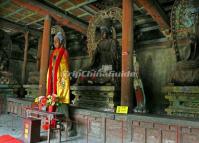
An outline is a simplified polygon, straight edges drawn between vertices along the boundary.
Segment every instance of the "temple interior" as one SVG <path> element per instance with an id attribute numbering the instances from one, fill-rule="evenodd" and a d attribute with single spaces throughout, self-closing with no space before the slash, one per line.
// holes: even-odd
<path id="1" fill-rule="evenodd" d="M 69 143 L 199 143 L 199 0 L 0 0 L 0 143 L 58 143 L 62 142 Z"/>

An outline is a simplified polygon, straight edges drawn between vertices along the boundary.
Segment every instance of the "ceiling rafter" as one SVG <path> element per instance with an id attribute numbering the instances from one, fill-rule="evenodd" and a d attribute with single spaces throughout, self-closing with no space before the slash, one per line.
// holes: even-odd
<path id="1" fill-rule="evenodd" d="M 22 18 L 15 22 L 18 22 L 27 18 L 33 16 L 37 14 L 37 12 L 32 12 L 32 13 Z M 58 6 L 68 1 L 69 0 L 62 0 L 57 2 L 56 1 L 55 6 Z M 40 22 L 41 21 L 45 18 L 40 18 Z M 26 24 L 29 25 L 35 23 L 33 22 L 29 23 L 31 24 Z"/>
<path id="2" fill-rule="evenodd" d="M 27 18 L 37 14 L 37 12 L 33 12 L 21 18 L 14 22 L 19 22 Z"/>
<path id="3" fill-rule="evenodd" d="M 87 5 L 83 5 L 85 6 L 82 6 L 82 10 L 83 9 L 90 13 L 94 15 L 96 14 L 98 10 L 94 9 Z"/>
<path id="4" fill-rule="evenodd" d="M 68 1 L 69 0 L 61 0 L 57 2 L 56 1 L 55 5 L 58 6 Z"/>
<path id="5" fill-rule="evenodd" d="M 82 8 L 81 9 L 81 4 L 80 7 L 77 8 L 79 9 L 84 12 L 84 13 L 78 16 L 78 17 L 82 17 L 83 14 L 83 16 L 86 15 L 93 15 L 89 12 L 88 12 Z M 72 6 L 73 4 L 73 8 L 74 7 L 77 5 L 70 1 L 67 2 L 70 3 Z M 65 10 L 68 11 L 70 11 L 70 7 L 69 10 Z M 75 9 L 71 9 L 73 10 L 77 9 L 76 7 Z M 83 4 L 83 6 L 84 6 L 84 5 Z"/>
<path id="6" fill-rule="evenodd" d="M 6 28 L 9 29 L 14 29 L 15 31 L 22 32 L 30 31 L 31 34 L 36 36 L 40 36 L 42 32 L 36 29 L 29 27 L 28 27 L 25 25 L 20 24 L 13 22 L 10 21 L 6 19 L 0 18 L 0 27 L 2 27 L 6 29 Z"/>
<path id="7" fill-rule="evenodd" d="M 97 1 L 98 0 L 85 0 L 87 1 L 77 4 L 76 4 L 73 6 L 69 8 L 65 9 L 65 11 L 69 11 L 79 8 L 83 6 Z M 71 3 L 73 2 L 67 1 Z"/>
<path id="8" fill-rule="evenodd" d="M 26 8 L 21 7 L 23 8 L 20 8 L 15 11 L 4 16 L 3 17 L 3 18 L 7 18 L 16 14 L 17 14 L 25 9 Z"/>
<path id="9" fill-rule="evenodd" d="M 25 7 L 30 10 L 34 11 L 41 15 L 48 15 L 54 18 L 59 24 L 67 26 L 70 28 L 80 32 L 84 34 L 86 34 L 87 25 L 84 23 L 76 19 L 75 18 L 65 14 L 61 12 L 59 12 L 52 8 L 38 1 L 28 0 L 12 0 L 12 1 L 21 6 Z"/>
<path id="10" fill-rule="evenodd" d="M 89 3 L 97 1 L 95 0 L 89 0 L 89 1 L 81 3 L 77 5 L 75 5 L 71 7 L 65 9 L 66 12 L 70 12 L 68 11 L 73 10 L 81 7 Z M 30 25 L 35 23 L 38 22 L 39 22 L 45 19 L 43 18 L 45 17 L 43 17 L 39 19 L 31 22 L 26 25 Z M 61 5 L 62 3 L 67 1 L 69 3 L 74 4 L 68 0 L 66 0 L 62 1 Z M 58 2 L 54 5 L 59 6 L 60 4 L 60 2 Z"/>
<path id="11" fill-rule="evenodd" d="M 170 27 L 169 20 L 167 16 L 161 8 L 157 2 L 158 1 L 152 0 L 137 0 L 137 3 L 144 7 L 144 8 L 146 11 L 158 24 L 162 33 L 166 36 L 168 36 L 170 33 Z"/>

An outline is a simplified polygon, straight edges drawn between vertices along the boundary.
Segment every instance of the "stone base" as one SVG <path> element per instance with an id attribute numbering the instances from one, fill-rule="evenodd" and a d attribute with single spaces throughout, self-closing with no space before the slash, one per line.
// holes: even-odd
<path id="1" fill-rule="evenodd" d="M 168 86 L 164 89 L 166 93 L 167 93 L 165 97 L 168 101 L 169 99 L 169 107 L 165 109 L 165 110 L 169 116 L 170 115 L 176 116 L 191 117 L 198 118 L 199 116 L 199 96 L 199 86 Z"/>
<path id="2" fill-rule="evenodd" d="M 74 101 L 73 99 L 73 104 L 76 106 L 83 108 L 88 108 L 92 110 L 109 111 L 113 112 L 115 111 L 115 107 L 120 104 L 120 99 L 118 95 L 118 90 L 116 90 L 114 86 L 72 86 L 71 88 L 71 92 L 75 97 Z"/>

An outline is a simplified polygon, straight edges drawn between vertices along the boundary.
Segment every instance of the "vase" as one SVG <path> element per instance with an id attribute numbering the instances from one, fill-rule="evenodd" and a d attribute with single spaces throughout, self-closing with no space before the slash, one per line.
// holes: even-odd
<path id="1" fill-rule="evenodd" d="M 48 107 L 48 112 L 55 112 L 56 110 L 56 106 L 51 105 L 49 106 Z"/>

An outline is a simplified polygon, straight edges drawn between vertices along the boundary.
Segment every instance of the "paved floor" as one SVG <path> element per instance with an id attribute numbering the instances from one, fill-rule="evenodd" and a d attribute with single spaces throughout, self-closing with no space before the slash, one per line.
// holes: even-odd
<path id="1" fill-rule="evenodd" d="M 9 114 L 0 114 L 0 136 L 3 135 L 8 134 L 16 138 L 19 138 L 19 140 L 22 136 L 22 118 L 19 117 L 15 115 Z M 69 143 L 81 143 L 85 142 L 85 137 L 83 140 L 83 138 L 79 136 L 71 137 L 66 139 L 66 136 L 65 138 L 63 134 L 62 138 L 62 142 Z M 58 140 L 56 139 L 52 139 L 51 143 L 58 143 Z M 44 132 L 40 133 L 45 136 L 47 134 Z M 46 143 L 46 141 L 41 141 L 43 142 L 39 142 L 42 143 Z"/>
<path id="2" fill-rule="evenodd" d="M 19 138 L 22 136 L 22 119 L 16 116 L 12 115 L 5 114 L 1 115 L 0 113 L 0 135 L 3 135 L 8 134 L 14 137 Z"/>

